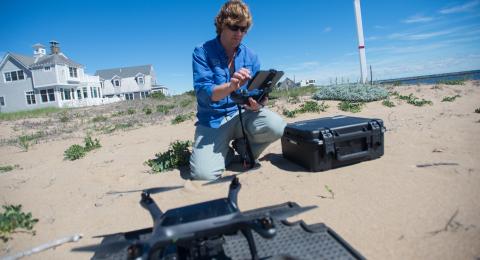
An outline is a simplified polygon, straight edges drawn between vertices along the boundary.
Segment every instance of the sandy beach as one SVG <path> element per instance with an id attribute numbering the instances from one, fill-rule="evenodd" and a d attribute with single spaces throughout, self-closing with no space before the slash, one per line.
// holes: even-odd
<path id="1" fill-rule="evenodd" d="M 289 122 L 338 115 L 350 115 L 383 119 L 387 130 L 385 134 L 385 155 L 379 159 L 327 171 L 312 173 L 283 158 L 280 140 L 269 146 L 260 159 L 262 167 L 249 173 L 238 175 L 243 186 L 239 196 L 239 207 L 244 210 L 291 201 L 303 206 L 314 205 L 319 207 L 292 219 L 302 219 L 308 223 L 324 223 L 333 229 L 368 259 L 480 259 L 480 157 L 477 149 L 480 145 L 480 113 L 474 113 L 480 106 L 480 81 L 470 81 L 462 85 L 428 85 L 398 86 L 393 89 L 403 95 L 411 94 L 432 101 L 433 105 L 417 107 L 397 99 L 390 99 L 397 105 L 391 108 L 383 106 L 381 101 L 367 103 L 361 112 L 354 114 L 337 110 L 338 101 L 327 101 L 330 107 L 327 112 L 302 114 L 295 118 L 285 118 Z M 29 257 L 29 259 L 89 259 L 94 253 L 71 252 L 72 248 L 101 242 L 95 236 L 133 230 L 151 226 L 150 216 L 139 204 L 140 192 L 107 195 L 111 191 L 141 190 L 156 187 L 182 186 L 183 188 L 152 195 L 163 210 L 226 196 L 228 182 L 208 186 L 203 182 L 182 179 L 178 170 L 155 174 L 143 163 L 159 152 L 165 151 L 174 140 L 193 140 L 194 120 L 175 125 L 158 123 L 130 130 L 93 136 L 99 139 L 102 147 L 89 153 L 83 158 L 73 161 L 64 160 L 63 153 L 70 145 L 83 142 L 83 133 L 71 133 L 75 137 L 35 144 L 26 152 L 14 145 L 0 145 L 0 165 L 20 165 L 15 170 L 0 174 L 0 200 L 2 204 L 21 204 L 24 210 L 40 220 L 35 226 L 36 236 L 17 232 L 8 243 L 0 242 L 0 256 L 10 255 L 59 238 L 79 233 L 85 235 L 79 242 L 66 244 Z M 7 139 L 19 135 L 9 121 L 0 122 L 0 138 Z M 452 102 L 441 102 L 445 96 L 461 95 Z M 325 184 L 333 191 L 334 197 L 325 189 Z M 233 170 L 226 175 L 237 173 Z"/>

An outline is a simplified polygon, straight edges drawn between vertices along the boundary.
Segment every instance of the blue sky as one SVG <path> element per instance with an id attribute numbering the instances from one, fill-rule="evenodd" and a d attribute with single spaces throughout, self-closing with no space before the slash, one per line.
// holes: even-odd
<path id="1" fill-rule="evenodd" d="M 167 86 L 176 94 L 192 89 L 191 54 L 195 46 L 216 36 L 213 19 L 224 1 L 215 0 L 195 1 L 155 1 L 151 0 L 123 1 L 63 1 L 58 0 L 40 1 L 22 1 L 0 0 L 2 11 L 0 18 L 0 55 L 10 52 L 28 55 L 33 55 L 32 45 L 39 42 L 47 46 L 51 39 L 59 41 L 62 51 L 70 58 L 86 66 L 87 73 L 92 74 L 99 69 L 152 64 L 157 74 L 158 82 Z M 381 79 L 476 69 L 480 69 L 480 0 L 406 0 L 396 1 L 362 0 L 362 10 L 367 58 L 367 64 L 372 66 L 374 79 Z M 328 1 L 324 0 L 282 0 L 272 1 L 248 0 L 255 23 L 243 41 L 258 54 L 264 69 L 273 68 L 284 71 L 290 79 L 315 79 L 321 84 L 336 80 L 355 81 L 360 77 L 353 0 Z"/>

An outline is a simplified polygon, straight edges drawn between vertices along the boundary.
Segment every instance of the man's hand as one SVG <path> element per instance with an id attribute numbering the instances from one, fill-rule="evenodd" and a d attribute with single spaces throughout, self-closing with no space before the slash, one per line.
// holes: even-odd
<path id="1" fill-rule="evenodd" d="M 249 70 L 245 68 L 241 68 L 241 69 L 233 74 L 230 80 L 230 84 L 229 89 L 230 87 L 230 92 L 236 91 L 238 89 L 243 85 L 249 80 L 251 79 L 250 72 Z"/>
<path id="2" fill-rule="evenodd" d="M 244 106 L 246 109 L 251 110 L 256 112 L 258 111 L 265 106 L 268 102 L 268 97 L 264 97 L 261 101 L 260 103 L 256 101 L 251 97 L 248 98 L 249 102 L 248 106 L 246 103 Z"/>

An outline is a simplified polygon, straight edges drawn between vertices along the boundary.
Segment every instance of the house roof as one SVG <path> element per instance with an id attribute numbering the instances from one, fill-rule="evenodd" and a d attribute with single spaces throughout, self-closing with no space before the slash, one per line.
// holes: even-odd
<path id="1" fill-rule="evenodd" d="M 18 54 L 13 53 L 9 53 L 11 56 L 23 64 L 27 68 L 35 62 L 35 59 L 32 57 L 25 56 Z"/>
<path id="2" fill-rule="evenodd" d="M 52 54 L 41 57 L 35 62 L 35 58 L 18 54 L 13 53 L 9 53 L 10 55 L 21 63 L 27 68 L 31 68 L 29 69 L 35 68 L 42 67 L 50 65 L 59 64 L 64 64 L 75 67 L 83 67 L 82 65 L 66 57 L 65 55 L 61 54 Z"/>
<path id="3" fill-rule="evenodd" d="M 45 66 L 57 64 L 63 64 L 74 67 L 83 67 L 82 65 L 68 58 L 64 55 L 61 53 L 59 54 L 52 54 L 41 57 L 33 64 L 32 63 L 31 68 L 43 67 Z"/>
<path id="4" fill-rule="evenodd" d="M 112 79 L 115 75 L 121 77 L 121 78 L 134 77 L 138 74 L 140 73 L 146 75 L 151 75 L 152 67 L 152 65 L 140 65 L 142 66 L 137 66 L 118 68 L 109 69 L 101 70 L 97 70 L 94 74 L 101 77 L 99 78 L 106 79 Z"/>

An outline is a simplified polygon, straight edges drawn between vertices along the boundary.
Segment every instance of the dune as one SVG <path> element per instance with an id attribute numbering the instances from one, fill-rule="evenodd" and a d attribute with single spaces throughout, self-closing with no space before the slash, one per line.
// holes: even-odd
<path id="1" fill-rule="evenodd" d="M 480 259 L 480 159 L 478 149 L 480 145 L 480 113 L 474 113 L 480 106 L 480 81 L 469 81 L 462 85 L 429 85 L 397 86 L 393 89 L 403 95 L 411 94 L 432 101 L 433 105 L 417 107 L 397 99 L 390 99 L 397 105 L 391 108 L 383 106 L 381 101 L 367 103 L 362 111 L 355 114 L 338 110 L 336 101 L 326 101 L 330 107 L 326 112 L 302 114 L 295 118 L 285 118 L 289 122 L 338 115 L 350 115 L 383 119 L 387 130 L 385 134 L 385 154 L 381 158 L 323 172 L 310 172 L 283 158 L 280 140 L 274 143 L 260 156 L 261 168 L 238 176 L 243 186 L 239 196 L 239 208 L 246 210 L 291 201 L 303 206 L 314 205 L 319 207 L 291 219 L 302 219 L 308 223 L 324 223 L 333 229 L 368 259 Z M 81 134 L 73 133 L 74 137 L 35 144 L 26 152 L 16 146 L 0 145 L 0 165 L 19 165 L 14 170 L 0 174 L 0 199 L 2 204 L 21 204 L 24 210 L 40 220 L 35 226 L 36 234 L 15 233 L 12 240 L 0 244 L 0 256 L 6 256 L 63 237 L 79 233 L 85 235 L 79 242 L 66 244 L 34 255 L 29 259 L 89 259 L 94 253 L 71 252 L 72 248 L 101 242 L 95 236 L 151 227 L 150 215 L 139 204 L 140 192 L 107 194 L 112 191 L 138 190 L 156 187 L 182 186 L 183 188 L 151 195 L 163 210 L 226 196 L 229 183 L 223 182 L 212 185 L 183 179 L 178 169 L 153 175 L 144 163 L 158 152 L 165 151 L 173 140 L 192 140 L 194 132 L 193 120 L 176 125 L 158 123 L 130 130 L 94 136 L 99 139 L 102 147 L 89 153 L 83 158 L 73 161 L 64 160 L 63 153 L 69 146 L 83 141 Z M 0 138 L 7 139 L 16 134 L 10 122 L 0 122 Z M 452 102 L 441 102 L 445 96 L 461 95 Z M 335 193 L 333 198 L 325 188 L 325 184 Z M 234 166 L 226 175 L 238 173 Z"/>

